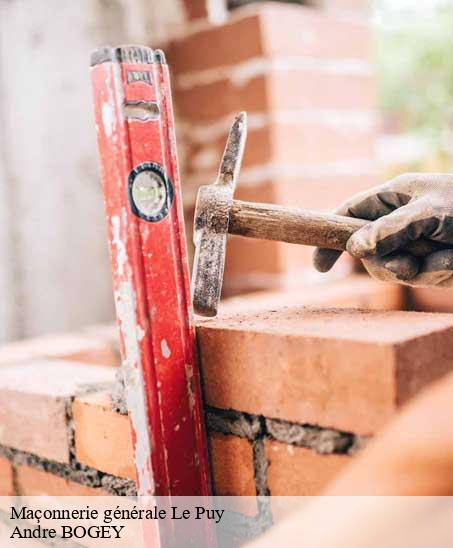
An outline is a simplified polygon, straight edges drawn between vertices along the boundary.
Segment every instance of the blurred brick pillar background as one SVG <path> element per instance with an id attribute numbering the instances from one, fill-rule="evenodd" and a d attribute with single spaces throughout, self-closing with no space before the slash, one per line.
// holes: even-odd
<path id="1" fill-rule="evenodd" d="M 370 55 L 370 34 L 366 0 L 337 0 L 312 2 L 307 6 L 268 2 L 251 3 L 234 10 L 227 16 L 220 3 L 199 0 L 185 3 L 191 22 L 187 32 L 166 47 L 173 78 L 173 91 L 177 115 L 178 143 L 183 179 L 189 238 L 197 186 L 214 181 L 230 123 L 238 111 L 247 110 L 249 123 L 248 141 L 236 198 L 246 200 L 275 202 L 282 205 L 330 209 L 351 194 L 376 184 L 376 168 L 374 156 L 377 128 L 375 83 Z M 310 264 L 312 249 L 278 243 L 230 237 L 224 287 L 227 294 L 262 288 L 285 286 L 319 279 Z M 352 265 L 344 260 L 333 275 L 346 274 Z M 231 5 L 245 3 L 232 0 Z"/>

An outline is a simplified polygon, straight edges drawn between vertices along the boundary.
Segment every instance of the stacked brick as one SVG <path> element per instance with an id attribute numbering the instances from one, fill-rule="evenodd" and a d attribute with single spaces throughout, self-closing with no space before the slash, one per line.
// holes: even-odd
<path id="1" fill-rule="evenodd" d="M 113 493 L 134 492 L 134 470 L 128 417 L 111 411 L 110 387 L 114 381 L 115 367 L 119 365 L 116 332 L 116 325 L 88 327 L 79 332 L 45 336 L 11 343 L 0 349 L 0 475 L 0 493 L 5 495 L 14 492 L 29 494 L 52 492 L 60 494 Z M 256 413 L 247 414 L 220 410 L 215 403 L 207 412 L 208 422 L 212 431 L 211 442 L 215 490 L 223 494 L 252 495 L 266 492 L 266 481 L 260 459 L 269 448 L 264 446 L 263 438 L 281 440 L 274 422 L 266 422 Z M 222 306 L 223 314 L 236 315 L 245 311 L 251 314 L 289 304 L 324 306 L 355 306 L 390 310 L 400 308 L 403 302 L 401 286 L 385 286 L 365 276 L 356 275 L 352 280 L 335 282 L 315 288 L 308 287 L 291 296 L 280 292 L 262 293 L 225 302 Z M 205 372 L 209 376 L 209 362 Z"/>
<path id="2" fill-rule="evenodd" d="M 197 186 L 213 182 L 223 149 L 228 127 L 236 112 L 246 110 L 249 115 L 249 135 L 237 195 L 239 199 L 276 202 L 285 205 L 330 209 L 352 193 L 364 189 L 375 182 L 374 148 L 376 135 L 375 85 L 369 51 L 369 29 L 363 14 L 364 2 L 343 2 L 339 1 L 323 6 L 297 6 L 280 3 L 258 3 L 234 10 L 231 17 L 222 25 L 205 25 L 174 42 L 168 51 L 172 71 L 174 98 L 181 134 L 177 137 L 182 167 L 187 217 L 190 222 Z M 297 246 L 232 237 L 230 242 L 226 270 L 226 291 L 276 286 L 302 280 L 301 267 L 307 265 L 311 251 Z M 361 16 L 350 17 L 351 11 Z"/>
<path id="3" fill-rule="evenodd" d="M 426 385 L 453 369 L 453 317 L 447 314 L 323 309 L 320 289 L 315 308 L 305 306 L 311 299 L 306 295 L 285 301 L 284 294 L 252 295 L 225 304 L 218 319 L 197 321 L 214 491 L 219 495 L 247 496 L 242 509 L 244 533 L 266 525 L 274 514 L 273 503 L 255 495 L 314 495 L 320 493 L 364 444 L 390 420 L 400 406 Z M 118 358 L 105 365 L 79 361 L 84 350 L 71 347 L 68 356 L 62 355 L 61 340 L 86 339 L 87 352 L 92 352 L 93 338 L 97 341 L 97 351 L 114 347 L 114 331 L 97 329 L 56 338 L 57 357 L 37 356 L 35 341 L 25 341 L 23 347 L 36 349 L 29 360 L 3 359 L 0 366 L 0 494 L 121 495 L 135 493 L 135 477 L 129 417 L 112 411 L 110 393 Z M 353 285 L 337 282 L 338 290 L 325 293 L 324 306 L 346 301 L 347 292 L 356 299 L 354 285 L 360 286 L 360 279 Z M 368 290 L 376 307 L 382 285 L 368 279 Z M 394 309 L 400 300 L 389 301 L 386 292 L 381 307 Z M 42 353 L 53 356 L 50 338 Z"/>

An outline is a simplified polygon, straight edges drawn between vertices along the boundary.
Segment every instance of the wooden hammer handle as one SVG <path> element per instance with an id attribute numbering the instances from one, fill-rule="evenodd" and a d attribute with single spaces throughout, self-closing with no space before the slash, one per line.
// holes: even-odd
<path id="1" fill-rule="evenodd" d="M 371 221 L 332 214 L 300 209 L 294 209 L 276 205 L 238 201 L 234 200 L 230 211 L 228 232 L 232 234 L 255 238 L 334 249 L 342 251 L 346 249 L 346 244 L 351 235 Z M 423 256 L 431 252 L 449 247 L 445 244 L 430 240 L 417 240 L 406 245 L 404 250 L 418 256 Z"/>

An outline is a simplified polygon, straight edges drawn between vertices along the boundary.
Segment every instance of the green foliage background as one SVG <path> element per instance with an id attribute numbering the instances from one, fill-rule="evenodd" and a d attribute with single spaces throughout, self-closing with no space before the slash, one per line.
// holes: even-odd
<path id="1" fill-rule="evenodd" d="M 453 139 L 453 5 L 449 2 L 440 2 L 433 10 L 417 11 L 404 10 L 395 13 L 394 6 L 396 1 L 375 0 L 374 4 L 376 27 L 375 39 L 381 107 L 384 113 L 393 116 L 399 120 L 404 131 L 420 134 L 429 139 L 438 152 L 453 155 L 452 143 Z"/>

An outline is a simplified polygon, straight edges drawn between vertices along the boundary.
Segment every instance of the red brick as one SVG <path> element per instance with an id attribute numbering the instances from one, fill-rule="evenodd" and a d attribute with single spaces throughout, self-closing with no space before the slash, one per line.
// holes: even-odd
<path id="1" fill-rule="evenodd" d="M 234 500 L 234 510 L 250 516 L 256 514 L 257 508 L 253 461 L 253 453 L 252 446 L 249 440 L 230 435 L 226 435 L 219 433 L 211 433 L 209 437 L 209 443 L 214 493 L 218 496 L 225 496 L 242 497 Z"/>
<path id="2" fill-rule="evenodd" d="M 272 124 L 271 132 L 272 144 L 272 159 L 279 165 L 294 165 L 301 164 L 305 166 L 321 166 L 325 163 L 341 163 L 350 160 L 360 161 L 372 159 L 374 154 L 375 140 L 375 131 L 371 130 L 362 131 L 352 128 L 340 129 L 320 123 L 307 123 L 302 120 L 298 123 L 293 124 L 281 123 Z M 250 164 L 257 163 L 249 159 Z"/>
<path id="3" fill-rule="evenodd" d="M 419 311 L 453 313 L 453 290 L 444 288 L 421 287 L 419 288 L 409 288 L 409 300 L 412 308 Z"/>
<path id="4" fill-rule="evenodd" d="M 51 496 L 107 496 L 109 493 L 101 489 L 89 487 L 60 477 L 44 471 L 23 465 L 17 468 L 16 475 L 18 494 L 25 496 L 40 496 L 44 495 Z"/>
<path id="5" fill-rule="evenodd" d="M 193 122 L 197 124 L 205 124 L 214 122 L 230 114 L 233 115 L 242 110 L 250 112 L 265 112 L 268 106 L 267 95 L 268 75 L 261 75 L 250 79 L 241 84 L 229 79 L 223 79 L 204 84 L 200 83 L 188 88 L 178 89 L 177 82 L 175 87 L 174 98 L 179 116 L 183 117 L 185 121 Z"/>
<path id="6" fill-rule="evenodd" d="M 214 407 L 227 408 L 303 423 L 316 424 L 362 434 L 371 434 L 381 428 L 395 412 L 397 407 L 429 383 L 453 369 L 453 319 L 451 315 L 402 312 L 390 312 L 307 308 L 296 306 L 283 306 L 258 313 L 254 311 L 222 314 L 216 319 L 198 321 L 198 334 L 206 402 Z"/>
<path id="7" fill-rule="evenodd" d="M 7 365 L 42 358 L 54 358 L 103 365 L 118 365 L 119 358 L 113 341 L 107 341 L 105 338 L 97 337 L 92 334 L 76 333 L 66 333 L 54 334 L 17 341 L 3 345 L 0 349 L 0 365 Z"/>
<path id="8" fill-rule="evenodd" d="M 230 22 L 221 26 L 215 26 L 199 32 L 191 34 L 170 44 L 166 51 L 169 64 L 175 73 L 185 73 L 226 65 L 235 65 L 251 58 L 260 56 L 263 51 L 260 36 L 260 18 L 256 15 L 251 15 Z"/>
<path id="9" fill-rule="evenodd" d="M 271 143 L 272 135 L 269 125 L 258 129 L 252 129 L 248 131 L 247 146 L 245 150 L 242 164 L 244 168 L 259 165 L 266 164 L 273 156 L 273 148 Z M 189 157 L 186 168 L 188 174 L 196 173 L 205 167 L 200 165 L 200 157 L 206 156 L 207 147 L 199 143 L 190 144 L 189 140 L 187 144 L 188 148 L 187 153 Z M 224 151 L 228 131 L 226 127 L 225 133 L 211 142 L 209 149 L 211 153 L 210 156 L 211 165 L 206 166 L 212 170 L 216 171 Z"/>
<path id="10" fill-rule="evenodd" d="M 133 455 L 132 438 L 130 422 L 128 416 L 119 414 L 112 410 L 110 395 L 106 392 L 99 392 L 76 398 L 73 405 L 76 456 L 78 461 L 83 464 L 112 475 L 135 480 L 136 476 Z"/>
<path id="11" fill-rule="evenodd" d="M 13 472 L 13 468 L 11 463 L 7 458 L 0 457 L 0 497 L 7 496 L 11 496 L 15 494 Z"/>
<path id="12" fill-rule="evenodd" d="M 339 111 L 350 110 L 357 112 L 373 112 L 376 106 L 376 86 L 373 76 L 335 73 L 318 70 L 309 70 L 294 66 L 283 70 L 269 70 L 264 74 L 239 82 L 235 80 L 222 79 L 208 83 L 195 85 L 189 88 L 178 88 L 176 83 L 174 97 L 178 113 L 184 120 L 200 124 L 210 123 L 243 110 L 252 114 L 271 111 L 276 112 L 282 111 L 327 110 Z"/>
<path id="13" fill-rule="evenodd" d="M 311 70 L 300 68 L 292 67 L 285 71 L 270 71 L 267 75 L 267 85 L 270 108 L 275 111 L 301 110 L 308 109 L 322 109 L 362 111 L 374 110 L 377 104 L 376 89 L 376 81 L 372 74 L 344 74 L 319 70 Z"/>
<path id="14" fill-rule="evenodd" d="M 284 168 L 300 166 L 300 171 L 316 168 L 320 171 L 329 174 L 329 168 L 326 164 L 343 164 L 352 162 L 361 163 L 365 161 L 372 162 L 375 143 L 375 132 L 371 130 L 340 129 L 319 123 L 304 123 L 302 119 L 299 124 L 279 123 L 270 123 L 256 129 L 249 129 L 248 134 L 247 145 L 244 153 L 243 164 L 243 169 L 265 165 L 271 163 Z M 196 173 L 203 169 L 216 170 L 222 156 L 227 136 L 227 131 L 222 135 L 213 141 L 208 148 L 198 143 L 192 144 L 188 143 L 188 160 L 186 168 L 188 174 Z M 205 165 L 206 151 L 209 150 L 209 165 Z M 306 180 L 309 176 L 307 172 L 306 177 L 300 176 Z M 335 168 L 330 168 L 331 173 Z"/>
<path id="15" fill-rule="evenodd" d="M 207 17 L 207 9 L 206 4 L 207 0 L 184 0 L 184 4 L 186 15 L 189 20 L 193 20 Z"/>
<path id="16" fill-rule="evenodd" d="M 251 442 L 249 440 L 230 435 L 226 435 L 219 433 L 212 433 L 210 436 L 210 450 L 215 494 L 221 496 L 255 496 L 256 492 L 255 487 L 253 463 L 253 454 Z"/>
<path id="17" fill-rule="evenodd" d="M 175 41 L 168 50 L 169 63 L 175 73 L 186 73 L 223 66 L 234 65 L 258 57 L 287 57 L 298 56 L 339 59 L 343 58 L 364 59 L 369 57 L 369 34 L 366 26 L 352 21 L 340 20 L 313 9 L 301 6 L 292 6 L 281 4 L 260 4 L 253 11 L 249 9 L 240 16 L 239 11 L 227 24 L 213 27 L 194 33 Z"/>
<path id="18" fill-rule="evenodd" d="M 261 30 L 265 54 L 269 56 L 302 56 L 332 59 L 370 59 L 370 35 L 368 27 L 360 22 L 337 18 L 319 10 L 308 7 L 269 3 L 263 5 L 260 11 Z"/>
<path id="19" fill-rule="evenodd" d="M 35 454 L 41 457 L 61 462 L 69 462 L 69 447 L 66 411 L 67 400 L 78 392 L 99 384 L 114 383 L 114 369 L 104 366 L 88 365 L 66 361 L 43 360 L 26 364 L 0 368 L 0 444 Z"/>
<path id="20" fill-rule="evenodd" d="M 350 462 L 350 457 L 343 455 L 321 455 L 311 450 L 297 447 L 274 441 L 265 441 L 268 463 L 268 485 L 271 496 L 311 496 L 320 495 L 324 489 L 337 475 L 342 468 Z"/>

